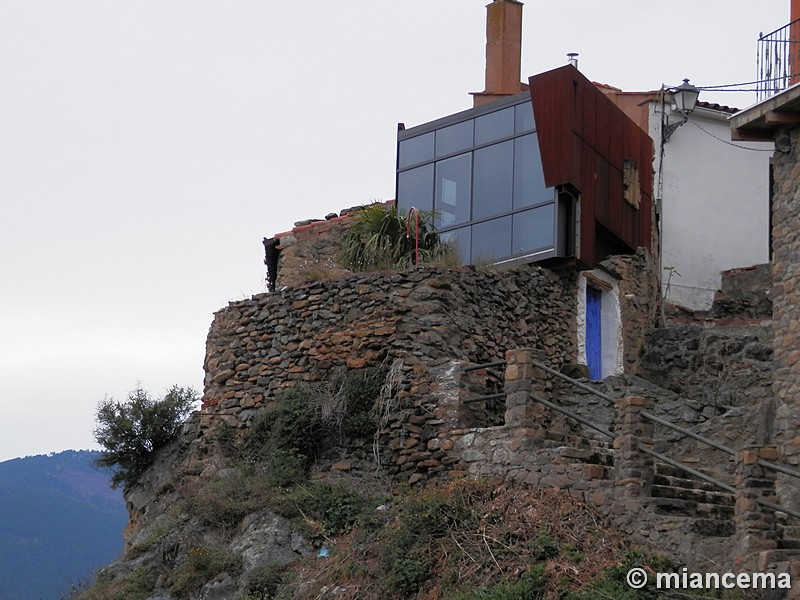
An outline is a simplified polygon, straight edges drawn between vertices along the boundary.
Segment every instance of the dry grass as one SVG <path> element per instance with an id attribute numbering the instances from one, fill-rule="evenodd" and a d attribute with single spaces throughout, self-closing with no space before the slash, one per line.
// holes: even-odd
<path id="1" fill-rule="evenodd" d="M 422 600 L 468 597 L 469 591 L 504 584 L 513 584 L 535 567 L 543 574 L 544 596 L 553 597 L 565 590 L 579 590 L 600 573 L 619 563 L 619 555 L 627 548 L 620 536 L 611 531 L 594 510 L 564 491 L 531 489 L 520 485 L 458 481 L 403 494 L 390 511 L 376 511 L 363 519 L 352 532 L 334 541 L 330 557 L 305 561 L 293 566 L 294 582 L 290 597 L 300 599 L 336 598 L 342 600 L 413 597 Z"/>

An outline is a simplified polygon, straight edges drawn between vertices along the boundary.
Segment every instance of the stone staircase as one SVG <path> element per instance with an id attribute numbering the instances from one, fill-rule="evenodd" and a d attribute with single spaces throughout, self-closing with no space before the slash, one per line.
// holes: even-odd
<path id="1" fill-rule="evenodd" d="M 656 514 L 682 516 L 695 519 L 690 527 L 693 532 L 703 536 L 726 537 L 734 535 L 734 495 L 712 484 L 695 477 L 676 467 L 656 461 L 653 483 L 651 489 L 651 499 L 648 503 Z"/>
<path id="2" fill-rule="evenodd" d="M 648 505 L 657 514 L 691 519 L 690 531 L 699 535 L 710 537 L 726 537 L 734 535 L 734 495 L 710 483 L 695 477 L 676 467 L 656 460 Z M 564 444 L 552 450 L 559 463 L 573 465 L 583 465 L 589 468 L 584 471 L 590 473 L 593 479 L 613 479 L 614 452 L 609 443 L 573 435 L 560 442 Z M 786 526 L 788 548 L 800 548 L 800 527 Z M 718 477 L 717 472 L 707 474 Z M 557 442 L 550 442 L 554 447 Z"/>
<path id="3" fill-rule="evenodd" d="M 800 551 L 800 525 L 798 525 L 796 519 L 784 522 L 779 522 L 777 528 L 777 534 L 778 550 L 796 551 Z"/>

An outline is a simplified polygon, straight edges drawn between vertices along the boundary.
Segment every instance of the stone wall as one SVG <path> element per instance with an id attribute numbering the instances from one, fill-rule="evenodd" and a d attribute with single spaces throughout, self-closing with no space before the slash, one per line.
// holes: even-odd
<path id="1" fill-rule="evenodd" d="M 433 468 L 452 466 L 432 463 L 427 444 L 441 427 L 432 416 L 438 408 L 431 382 L 431 370 L 443 361 L 456 359 L 471 363 L 484 363 L 502 359 L 509 348 L 534 347 L 553 366 L 575 361 L 576 273 L 558 274 L 532 265 L 503 271 L 422 267 L 404 273 L 378 273 L 309 283 L 235 302 L 216 314 L 207 339 L 202 427 L 208 427 L 219 417 L 230 425 L 245 426 L 258 409 L 266 405 L 281 389 L 301 381 L 324 382 L 336 368 L 360 368 L 399 363 L 401 374 L 392 411 L 380 447 L 390 468 L 405 478 L 417 473 L 427 477 Z"/>
<path id="2" fill-rule="evenodd" d="M 658 325 L 661 303 L 660 286 L 653 256 L 641 247 L 635 255 L 615 255 L 603 261 L 600 266 L 617 279 L 619 288 L 621 321 L 623 325 L 623 365 L 625 372 L 634 372 L 638 369 L 640 357 L 646 342 L 646 334 Z"/>
<path id="3" fill-rule="evenodd" d="M 800 199 L 800 129 L 795 128 L 778 134 L 773 164 L 775 185 L 773 203 L 773 283 L 772 292 L 774 335 L 774 351 L 773 355 L 775 408 L 774 435 L 787 462 L 794 466 L 800 465 L 800 440 L 797 436 L 796 426 L 800 419 L 800 317 L 797 308 L 800 304 L 800 287 L 798 280 L 800 269 L 800 215 L 797 209 Z"/>
<path id="4" fill-rule="evenodd" d="M 337 259 L 337 245 L 349 222 L 351 209 L 345 209 L 338 215 L 334 213 L 328 215 L 325 220 L 310 220 L 297 222 L 292 230 L 278 234 L 263 241 L 266 253 L 267 277 L 270 290 L 279 290 L 285 286 L 294 286 L 317 280 L 337 278 L 350 272 L 341 267 Z"/>
<path id="5" fill-rule="evenodd" d="M 703 407 L 707 411 L 706 418 L 719 414 L 727 407 L 744 407 L 758 411 L 771 395 L 772 375 L 772 329 L 770 325 L 729 326 L 719 327 L 695 323 L 651 330 L 646 337 L 646 349 L 641 358 L 639 373 L 642 377 Z"/>

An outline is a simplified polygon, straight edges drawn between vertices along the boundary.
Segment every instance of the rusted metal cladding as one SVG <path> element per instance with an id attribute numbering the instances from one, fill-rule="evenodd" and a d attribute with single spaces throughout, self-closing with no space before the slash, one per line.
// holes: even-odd
<path id="1" fill-rule="evenodd" d="M 567 186 L 579 192 L 581 212 L 579 260 L 587 267 L 593 267 L 609 253 L 633 252 L 638 246 L 650 247 L 652 238 L 652 171 L 653 147 L 651 138 L 631 120 L 574 67 L 568 65 L 530 78 L 530 89 L 546 186 Z M 638 194 L 625 193 L 625 184 L 638 185 Z M 627 183 L 625 179 L 626 162 L 629 162 Z M 634 196 L 639 205 L 629 200 Z"/>

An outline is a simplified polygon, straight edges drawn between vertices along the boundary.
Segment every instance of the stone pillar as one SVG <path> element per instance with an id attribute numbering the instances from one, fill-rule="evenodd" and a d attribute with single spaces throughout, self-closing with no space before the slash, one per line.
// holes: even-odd
<path id="1" fill-rule="evenodd" d="M 544 363 L 547 358 L 542 354 L 528 348 L 526 349 L 515 349 L 507 351 L 504 389 L 506 394 L 505 425 L 530 428 L 538 435 L 545 436 L 546 419 L 549 412 L 544 405 L 531 400 L 531 394 L 546 398 L 551 382 L 551 377 L 544 371 L 535 367 L 533 361 Z"/>
<path id="2" fill-rule="evenodd" d="M 800 466 L 800 437 L 796 434 L 800 428 L 800 214 L 796 208 L 800 203 L 800 128 L 778 131 L 773 162 L 774 181 L 772 245 L 773 249 L 772 269 L 773 285 L 771 294 L 773 305 L 773 376 L 774 420 L 772 429 L 773 439 L 784 462 L 791 466 Z M 796 482 L 780 477 L 778 484 L 778 494 L 782 504 L 795 509 L 800 508 Z"/>
<path id="3" fill-rule="evenodd" d="M 646 410 L 648 400 L 641 396 L 627 396 L 616 402 L 617 416 L 614 462 L 615 496 L 620 510 L 635 515 L 642 507 L 642 499 L 649 495 L 653 479 L 653 457 L 642 452 L 641 448 L 651 448 L 653 441 L 653 423 L 643 418 L 641 413 Z"/>
<path id="4" fill-rule="evenodd" d="M 757 464 L 759 459 L 774 461 L 779 456 L 775 446 L 751 446 L 739 450 L 736 455 L 736 474 L 735 512 L 734 517 L 736 542 L 734 559 L 738 568 L 754 570 L 757 566 L 759 552 L 777 548 L 775 517 L 774 511 L 759 504 L 758 499 L 777 503 L 775 483 L 777 473 Z"/>
<path id="5" fill-rule="evenodd" d="M 530 396 L 532 389 L 534 372 L 532 362 L 533 351 L 529 349 L 513 349 L 506 352 L 506 366 L 504 378 L 504 390 L 506 394 L 506 403 L 505 422 L 506 426 L 529 427 L 534 426 L 534 412 Z"/>
<path id="6" fill-rule="evenodd" d="M 431 394 L 435 399 L 435 406 L 434 413 L 437 420 L 441 420 L 440 435 L 463 426 L 464 414 L 467 409 L 463 401 L 465 393 L 461 384 L 461 379 L 463 372 L 463 363 L 459 361 L 450 361 L 430 368 Z"/>

